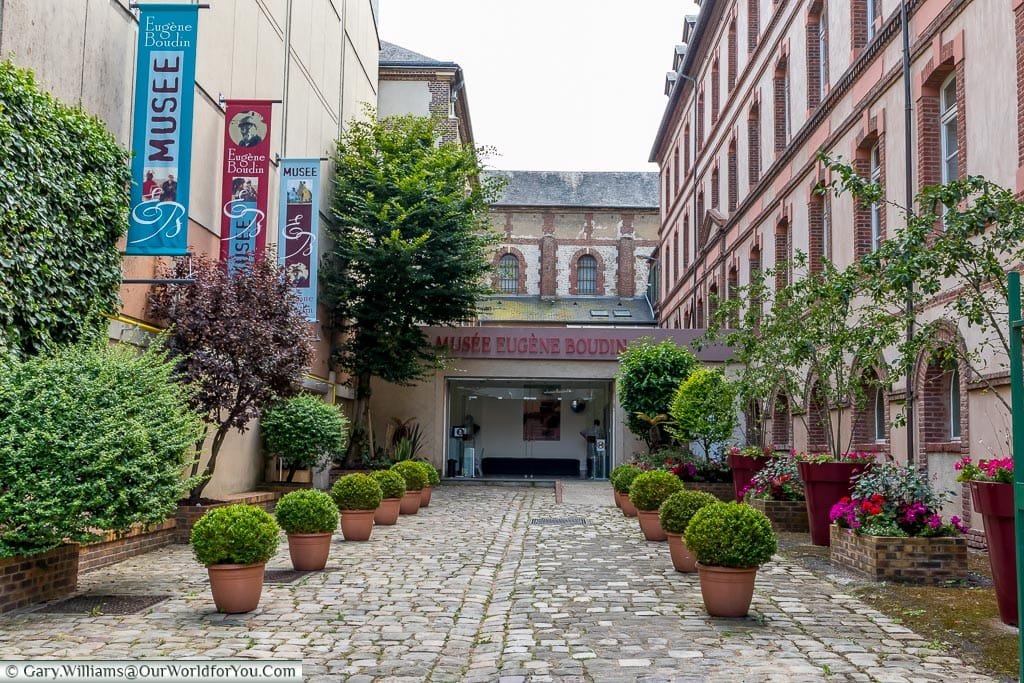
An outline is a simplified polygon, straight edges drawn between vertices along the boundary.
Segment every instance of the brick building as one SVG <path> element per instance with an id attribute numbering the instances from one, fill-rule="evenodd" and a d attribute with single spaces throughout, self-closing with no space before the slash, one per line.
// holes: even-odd
<path id="1" fill-rule="evenodd" d="M 660 165 L 661 217 L 658 251 L 661 295 L 656 308 L 661 327 L 704 328 L 713 296 L 725 297 L 749 280 L 751 271 L 770 267 L 799 251 L 808 254 L 813 267 L 826 258 L 842 268 L 875 247 L 901 219 L 898 208 L 885 203 L 860 208 L 849 196 L 824 198 L 812 192 L 820 180 L 831 180 L 815 156 L 819 149 L 852 161 L 861 174 L 883 184 L 886 199 L 902 204 L 906 195 L 904 108 L 900 0 L 702 0 L 698 16 L 687 18 L 665 83 L 669 99 L 650 157 Z M 1002 186 L 1024 190 L 1024 129 L 1020 121 L 1024 5 L 1018 0 L 910 0 L 912 189 L 968 175 L 983 175 Z M 943 368 L 931 357 L 921 357 L 914 374 L 917 462 L 923 463 L 942 488 L 954 489 L 952 463 L 968 452 L 981 457 L 1004 453 L 1010 420 L 967 367 Z M 888 424 L 905 399 L 906 381 L 900 377 L 893 390 L 873 400 L 853 447 L 886 451 L 906 462 L 906 431 Z M 808 406 L 789 406 L 782 396 L 771 424 L 775 443 L 810 451 L 823 445 L 791 413 Z M 975 349 L 982 342 L 976 329 L 946 320 L 947 342 Z M 987 377 L 1008 394 L 1005 359 L 992 354 L 983 361 Z M 937 303 L 924 313 L 937 318 L 942 314 Z"/>

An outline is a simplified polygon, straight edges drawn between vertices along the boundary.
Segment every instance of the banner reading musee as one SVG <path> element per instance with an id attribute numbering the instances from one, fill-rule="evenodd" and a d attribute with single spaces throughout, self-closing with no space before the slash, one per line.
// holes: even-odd
<path id="1" fill-rule="evenodd" d="M 227 100 L 226 105 L 222 197 L 220 259 L 227 263 L 229 271 L 233 271 L 254 259 L 262 256 L 266 241 L 266 220 L 268 200 L 270 159 L 270 136 L 272 103 L 264 100 Z"/>
<path id="2" fill-rule="evenodd" d="M 318 248 L 320 166 L 322 160 L 316 159 L 283 159 L 280 163 L 281 180 L 278 249 L 278 259 L 300 297 L 302 310 L 309 321 L 316 321 Z"/>
<path id="3" fill-rule="evenodd" d="M 139 35 L 132 146 L 133 155 L 130 223 L 125 253 L 132 255 L 184 255 L 187 249 L 190 163 L 191 158 L 198 5 L 153 3 L 140 6 Z"/>

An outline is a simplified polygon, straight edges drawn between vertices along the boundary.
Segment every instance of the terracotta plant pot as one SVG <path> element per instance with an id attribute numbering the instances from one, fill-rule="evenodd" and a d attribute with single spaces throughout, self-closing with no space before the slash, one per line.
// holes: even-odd
<path id="1" fill-rule="evenodd" d="M 370 538 L 374 522 L 375 510 L 341 510 L 341 525 L 342 533 L 346 541 L 366 541 Z"/>
<path id="2" fill-rule="evenodd" d="M 653 511 L 638 511 L 639 524 L 646 540 L 650 541 L 661 542 L 666 541 L 667 537 L 660 524 L 659 512 L 657 510 Z"/>
<path id="3" fill-rule="evenodd" d="M 1015 542 L 1015 518 L 1013 484 L 971 481 L 970 486 L 974 510 L 983 516 L 986 540 L 1001 622 L 1015 626 L 1019 624 L 1017 572 Z"/>
<path id="4" fill-rule="evenodd" d="M 397 523 L 399 517 L 401 498 L 387 498 L 382 500 L 375 512 L 373 520 L 375 525 L 393 525 Z"/>
<path id="5" fill-rule="evenodd" d="M 293 567 L 296 571 L 322 571 L 326 565 L 330 550 L 333 533 L 328 532 L 324 533 L 306 534 L 287 533 L 289 551 Z"/>
<path id="6" fill-rule="evenodd" d="M 736 501 L 742 501 L 741 491 L 749 484 L 755 474 L 763 468 L 769 461 L 769 457 L 756 457 L 754 458 L 731 454 L 727 456 L 729 465 L 732 470 L 733 487 Z"/>
<path id="7" fill-rule="evenodd" d="M 636 517 L 638 512 L 627 494 L 622 493 L 620 496 L 620 507 L 625 517 Z"/>
<path id="8" fill-rule="evenodd" d="M 812 544 L 827 547 L 830 543 L 830 525 L 829 514 L 834 504 L 844 497 L 851 495 L 852 485 L 851 478 L 862 473 L 869 465 L 868 463 L 833 462 L 823 463 L 815 463 L 799 462 L 799 474 L 805 485 L 806 504 Z"/>
<path id="9" fill-rule="evenodd" d="M 721 617 L 742 617 L 748 614 L 753 595 L 757 568 L 738 569 L 703 565 L 698 562 L 696 566 L 698 572 L 702 597 L 707 612 L 710 616 Z"/>
<path id="10" fill-rule="evenodd" d="M 428 507 L 430 503 L 432 491 L 432 486 L 428 485 L 421 490 L 421 498 L 420 507 L 423 508 Z"/>
<path id="11" fill-rule="evenodd" d="M 615 506 L 621 510 L 622 505 L 621 500 L 621 495 L 615 488 L 612 489 Z"/>
<path id="12" fill-rule="evenodd" d="M 674 569 L 678 572 L 685 573 L 692 573 L 696 571 L 696 559 L 686 546 L 681 534 L 666 533 L 671 558 Z"/>
<path id="13" fill-rule="evenodd" d="M 266 562 L 244 565 L 227 564 L 211 565 L 207 567 L 213 599 L 218 611 L 222 613 L 235 614 L 251 612 L 258 606 L 262 591 L 265 567 Z"/>
<path id="14" fill-rule="evenodd" d="M 416 490 L 412 491 L 407 491 L 400 501 L 400 513 L 403 515 L 414 515 L 418 513 L 421 503 L 422 494 L 420 490 Z"/>

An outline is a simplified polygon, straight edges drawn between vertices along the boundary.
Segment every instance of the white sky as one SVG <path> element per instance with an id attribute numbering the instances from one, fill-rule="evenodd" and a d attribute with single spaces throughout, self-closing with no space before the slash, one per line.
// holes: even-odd
<path id="1" fill-rule="evenodd" d="M 488 160 L 491 167 L 520 170 L 658 170 L 647 161 L 667 99 L 663 92 L 665 71 L 670 71 L 674 45 L 681 40 L 683 16 L 698 12 L 694 3 L 682 0 L 409 0 L 381 0 L 379 38 L 438 60 L 457 62 L 463 69 L 476 144 L 495 146 L 499 155 Z"/>

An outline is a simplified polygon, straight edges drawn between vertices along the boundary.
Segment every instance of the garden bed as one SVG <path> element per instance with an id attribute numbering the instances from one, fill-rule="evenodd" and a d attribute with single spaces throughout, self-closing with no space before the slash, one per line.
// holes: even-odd
<path id="1" fill-rule="evenodd" d="M 47 552 L 27 557 L 17 557 L 0 559 L 0 614 L 24 607 L 34 603 L 58 598 L 72 593 L 76 590 L 79 565 L 79 545 L 67 544 Z"/>
<path id="2" fill-rule="evenodd" d="M 755 499 L 747 501 L 749 505 L 763 513 L 769 518 L 775 531 L 783 532 L 809 533 L 809 526 L 805 501 L 782 501 L 759 499 Z"/>
<path id="3" fill-rule="evenodd" d="M 850 530 L 831 525 L 831 561 L 872 580 L 930 584 L 963 579 L 967 572 L 967 541 L 961 536 L 939 537 L 884 537 L 853 534 Z"/>

